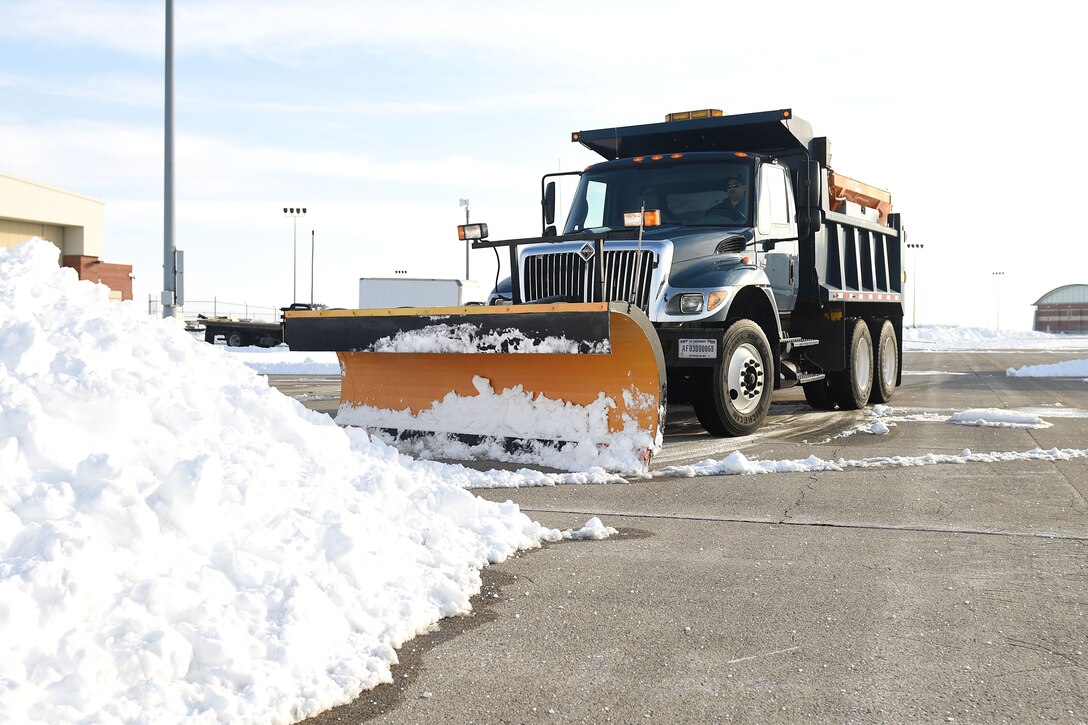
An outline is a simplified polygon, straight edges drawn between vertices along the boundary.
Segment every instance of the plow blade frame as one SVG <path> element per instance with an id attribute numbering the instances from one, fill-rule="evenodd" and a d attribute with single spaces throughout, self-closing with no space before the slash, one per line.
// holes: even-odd
<path id="1" fill-rule="evenodd" d="M 638 429 L 655 445 L 659 441 L 665 405 L 665 365 L 657 333 L 639 308 L 616 302 L 509 306 L 289 312 L 285 326 L 285 340 L 293 350 L 332 350 L 338 352 L 342 373 L 341 409 L 396 411 L 411 411 L 410 423 L 391 426 L 379 415 L 372 422 L 348 422 L 368 428 L 487 437 L 557 441 L 576 439 L 553 431 L 522 430 L 493 434 L 479 421 L 465 420 L 435 428 L 426 413 L 451 392 L 468 399 L 480 394 L 475 378 L 485 378 L 496 394 L 519 387 L 525 393 L 579 406 L 598 404 L 601 395 L 615 403 L 607 409 L 607 434 Z M 391 342 L 401 333 L 420 332 L 425 340 L 437 328 L 478 331 L 472 351 L 418 352 L 418 343 L 399 346 Z M 510 335 L 530 341 L 507 352 L 488 335 Z M 565 339 L 564 352 L 552 352 L 556 338 Z M 404 350 L 378 353 L 376 349 Z M 462 337 L 456 349 L 465 349 Z"/>

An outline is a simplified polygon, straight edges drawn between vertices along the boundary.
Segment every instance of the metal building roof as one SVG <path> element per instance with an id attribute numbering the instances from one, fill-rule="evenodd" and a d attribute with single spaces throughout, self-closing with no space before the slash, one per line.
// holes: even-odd
<path id="1" fill-rule="evenodd" d="M 1047 304 L 1088 304 L 1088 284 L 1073 284 L 1060 287 L 1050 291 L 1037 300 L 1033 305 L 1036 306 Z"/>

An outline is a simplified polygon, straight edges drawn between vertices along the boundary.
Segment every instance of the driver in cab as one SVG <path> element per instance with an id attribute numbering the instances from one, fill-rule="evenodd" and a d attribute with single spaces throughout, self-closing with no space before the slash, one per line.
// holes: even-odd
<path id="1" fill-rule="evenodd" d="M 706 214 L 707 217 L 722 217 L 732 222 L 745 222 L 747 218 L 747 199 L 745 179 L 739 174 L 731 174 L 727 179 L 725 187 L 726 193 L 726 199 L 708 210 Z"/>

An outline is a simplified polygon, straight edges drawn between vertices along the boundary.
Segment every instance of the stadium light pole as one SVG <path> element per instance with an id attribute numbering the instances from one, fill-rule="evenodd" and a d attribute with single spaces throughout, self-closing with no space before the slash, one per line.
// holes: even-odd
<path id="1" fill-rule="evenodd" d="M 293 218 L 293 270 L 292 293 L 292 303 L 297 302 L 297 223 L 298 217 L 306 215 L 306 208 L 297 208 L 283 208 L 284 215 Z"/>
<path id="2" fill-rule="evenodd" d="M 918 254 L 917 250 L 914 255 L 913 289 L 912 296 L 912 316 L 913 326 L 917 327 L 916 303 L 917 301 L 917 282 L 918 260 Z M 924 244 L 918 243 L 907 243 L 907 248 L 916 250 L 924 249 Z"/>
<path id="3" fill-rule="evenodd" d="M 1001 271 L 995 271 L 991 273 L 997 284 L 997 298 L 996 321 L 997 331 L 1000 332 L 1000 285 L 1001 277 L 1005 275 L 1005 272 Z"/>
<path id="4" fill-rule="evenodd" d="M 470 277 L 470 257 L 471 241 L 466 238 L 465 245 L 465 280 L 468 281 Z M 469 199 L 461 198 L 459 201 L 459 205 L 465 207 L 465 224 L 469 225 Z"/>

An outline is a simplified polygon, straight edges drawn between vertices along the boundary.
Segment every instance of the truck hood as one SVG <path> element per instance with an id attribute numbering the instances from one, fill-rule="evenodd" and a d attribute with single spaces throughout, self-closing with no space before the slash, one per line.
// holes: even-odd
<path id="1" fill-rule="evenodd" d="M 643 238 L 647 240 L 670 240 L 673 244 L 673 264 L 677 264 L 715 255 L 715 251 L 720 243 L 731 238 L 742 238 L 745 244 L 750 243 L 753 237 L 752 229 L 748 227 L 696 227 L 681 225 L 664 225 L 646 231 Z M 735 250 L 742 251 L 742 247 Z"/>

